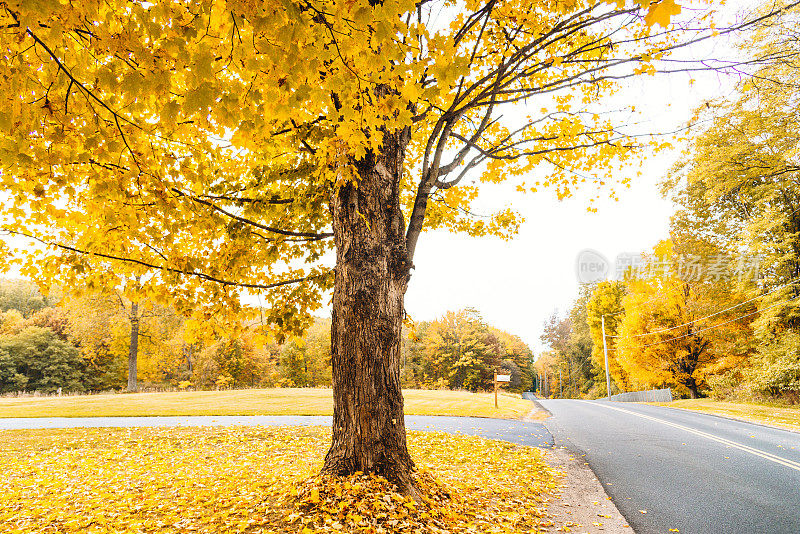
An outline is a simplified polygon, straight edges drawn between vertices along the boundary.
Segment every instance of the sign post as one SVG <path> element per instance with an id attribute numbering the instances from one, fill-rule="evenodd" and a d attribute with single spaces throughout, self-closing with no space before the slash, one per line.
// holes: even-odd
<path id="1" fill-rule="evenodd" d="M 498 379 L 497 371 L 495 368 L 494 373 L 494 398 L 495 408 L 498 408 L 498 384 L 497 377 Z"/>
<path id="2" fill-rule="evenodd" d="M 498 393 L 498 384 L 501 382 L 510 382 L 511 378 L 511 375 L 498 375 L 495 368 L 494 375 L 494 383 L 495 403 L 495 407 L 498 408 L 497 391 Z"/>

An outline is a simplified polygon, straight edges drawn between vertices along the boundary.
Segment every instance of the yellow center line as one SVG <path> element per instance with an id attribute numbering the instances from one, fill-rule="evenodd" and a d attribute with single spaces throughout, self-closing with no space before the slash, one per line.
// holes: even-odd
<path id="1" fill-rule="evenodd" d="M 604 403 L 598 403 L 598 405 L 614 410 L 626 413 L 686 431 L 699 436 L 727 445 L 785 466 L 800 472 L 800 462 L 798 462 L 780 457 L 770 453 L 763 451 L 705 432 L 655 417 L 643 414 L 633 411 L 609 405 Z"/>

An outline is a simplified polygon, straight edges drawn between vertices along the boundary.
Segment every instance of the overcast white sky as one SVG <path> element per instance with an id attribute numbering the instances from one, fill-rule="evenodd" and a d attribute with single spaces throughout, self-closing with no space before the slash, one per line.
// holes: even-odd
<path id="1" fill-rule="evenodd" d="M 470 306 L 479 310 L 486 322 L 520 336 L 537 354 L 546 348 L 539 339 L 543 323 L 556 308 L 562 313 L 569 309 L 577 295 L 579 286 L 575 272 L 575 260 L 579 252 L 587 248 L 599 251 L 611 261 L 620 253 L 637 253 L 651 249 L 658 241 L 667 238 L 673 206 L 660 196 L 657 185 L 680 154 L 680 148 L 647 158 L 643 165 L 643 174 L 627 189 L 617 189 L 618 202 L 606 198 L 596 203 L 597 213 L 586 212 L 593 191 L 582 191 L 575 197 L 559 202 L 551 191 L 512 197 L 512 205 L 527 218 L 518 237 L 509 242 L 493 239 L 479 239 L 439 232 L 422 235 L 415 257 L 416 270 L 412 276 L 405 307 L 415 321 L 435 319 L 445 312 Z M 688 75 L 659 76 L 628 84 L 623 97 L 635 105 L 654 132 L 668 132 L 684 124 L 698 105 L 708 99 L 730 94 L 735 80 L 715 74 L 698 74 L 692 86 Z M 695 50 L 692 55 L 720 57 L 727 44 L 721 42 Z M 509 199 L 494 192 L 483 196 L 487 205 L 501 206 Z M 731 11 L 756 6 L 758 2 L 743 0 L 729 3 Z M 634 178 L 638 168 L 632 167 L 622 172 Z"/>
<path id="2" fill-rule="evenodd" d="M 527 218 L 518 237 L 509 242 L 496 239 L 478 239 L 441 232 L 421 236 L 415 259 L 415 269 L 406 298 L 406 308 L 415 321 L 434 319 L 447 311 L 471 306 L 479 310 L 487 322 L 521 337 L 537 352 L 542 348 L 539 338 L 542 324 L 556 307 L 563 312 L 570 307 L 579 290 L 574 263 L 580 250 L 589 248 L 597 250 L 612 260 L 621 252 L 637 252 L 651 248 L 658 241 L 667 237 L 672 206 L 658 195 L 656 183 L 668 167 L 667 158 L 661 157 L 656 162 L 647 166 L 648 172 L 629 189 L 618 191 L 619 201 L 603 200 L 597 203 L 598 213 L 587 213 L 588 194 L 558 202 L 550 192 L 515 198 L 513 205 Z"/>

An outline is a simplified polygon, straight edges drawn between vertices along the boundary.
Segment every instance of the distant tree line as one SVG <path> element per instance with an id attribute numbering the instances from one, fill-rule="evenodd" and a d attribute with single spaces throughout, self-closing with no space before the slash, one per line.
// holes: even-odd
<path id="1" fill-rule="evenodd" d="M 669 386 L 681 396 L 800 402 L 800 166 L 797 153 L 800 135 L 796 104 L 800 99 L 800 42 L 796 38 L 796 15 L 767 22 L 756 29 L 746 47 L 765 58 L 751 77 L 744 78 L 731 98 L 709 101 L 698 109 L 691 128 L 694 134 L 683 156 L 662 183 L 663 193 L 679 207 L 670 225 L 670 236 L 627 268 L 620 279 L 585 286 L 568 315 L 555 315 L 547 324 L 542 338 L 552 349 L 536 366 L 554 376 L 557 369 L 573 369 L 563 384 L 569 395 L 597 397 L 606 395 L 602 327 L 604 319 L 613 392 Z M 561 392 L 561 387 L 550 387 L 548 393 Z"/>
<path id="2" fill-rule="evenodd" d="M 533 354 L 530 348 L 518 337 L 490 326 L 483 321 L 475 309 L 467 309 L 457 312 L 449 312 L 439 319 L 419 324 L 410 329 L 404 344 L 401 378 L 404 387 L 419 388 L 462 389 L 473 391 L 493 389 L 494 371 L 512 376 L 507 389 L 518 392 L 528 390 L 533 382 Z"/>
<path id="3" fill-rule="evenodd" d="M 282 377 L 278 369 L 284 356 L 282 346 L 262 340 L 245 328 L 233 337 L 218 336 L 211 338 L 196 335 L 203 328 L 166 307 L 141 300 L 134 305 L 120 294 L 96 292 L 79 295 L 41 295 L 34 284 L 21 280 L 0 280 L 0 392 L 37 391 L 45 393 L 101 391 L 130 388 L 130 371 L 135 372 L 134 389 L 249 387 L 280 385 Z"/>
<path id="4" fill-rule="evenodd" d="M 168 308 L 139 299 L 136 306 L 117 293 L 88 293 L 81 295 L 42 295 L 34 284 L 20 280 L 0 280 L 0 393 L 31 392 L 89 392 L 130 389 L 130 372 L 136 372 L 135 389 L 195 388 L 200 389 L 264 387 L 329 387 L 331 383 L 330 318 L 317 318 L 302 336 L 279 341 L 251 328 L 242 328 L 230 335 L 209 334 L 213 329 L 183 317 Z M 494 369 L 512 376 L 511 389 L 518 392 L 531 385 L 532 352 L 519 338 L 484 324 L 476 312 L 469 310 L 445 315 L 442 319 L 407 327 L 404 341 L 402 378 L 404 387 L 485 390 L 491 389 Z"/>
<path id="5" fill-rule="evenodd" d="M 687 256 L 698 256 L 700 267 L 708 272 L 720 257 L 733 257 L 685 228 L 686 221 L 677 216 L 672 225 L 672 238 L 659 243 L 651 253 L 643 253 L 637 268 L 629 267 L 621 279 L 583 285 L 580 295 L 566 315 L 556 313 L 545 323 L 541 339 L 552 349 L 536 359 L 536 372 L 548 378 L 542 393 L 570 397 L 598 398 L 606 395 L 606 371 L 603 335 L 604 328 L 612 395 L 620 392 L 669 387 L 679 396 L 693 398 L 711 396 L 719 399 L 800 402 L 800 333 L 796 327 L 797 284 L 789 274 L 780 277 L 780 267 L 765 256 L 762 274 L 740 270 L 742 262 L 730 262 L 715 266 L 713 276 L 704 276 L 684 269 Z"/>

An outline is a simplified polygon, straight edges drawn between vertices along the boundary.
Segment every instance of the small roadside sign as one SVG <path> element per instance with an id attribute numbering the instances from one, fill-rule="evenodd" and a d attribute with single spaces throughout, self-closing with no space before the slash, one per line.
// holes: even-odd
<path id="1" fill-rule="evenodd" d="M 495 369 L 493 374 L 494 396 L 495 408 L 498 408 L 498 384 L 501 382 L 510 382 L 511 378 L 511 375 L 501 375 L 497 373 L 497 369 Z"/>

